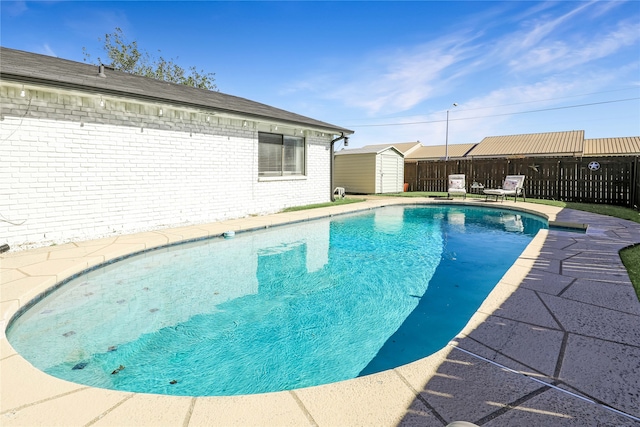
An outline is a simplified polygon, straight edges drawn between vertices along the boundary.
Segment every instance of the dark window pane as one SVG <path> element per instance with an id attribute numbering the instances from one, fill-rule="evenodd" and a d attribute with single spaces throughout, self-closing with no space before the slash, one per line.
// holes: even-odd
<path id="1" fill-rule="evenodd" d="M 305 172 L 304 168 L 305 164 L 305 149 L 304 139 L 300 137 L 294 137 L 284 136 L 284 173 L 299 175 L 303 175 Z"/>
<path id="2" fill-rule="evenodd" d="M 265 133 L 260 132 L 258 136 L 259 142 L 258 158 L 259 166 L 259 176 L 305 175 L 305 140 L 301 137 L 285 136 L 277 134 Z"/>
<path id="3" fill-rule="evenodd" d="M 259 133 L 259 145 L 258 149 L 259 159 L 259 175 L 270 176 L 278 176 L 282 174 L 282 135 Z"/>

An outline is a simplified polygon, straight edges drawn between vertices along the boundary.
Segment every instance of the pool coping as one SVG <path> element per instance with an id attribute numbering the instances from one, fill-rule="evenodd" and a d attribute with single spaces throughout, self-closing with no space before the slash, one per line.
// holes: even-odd
<path id="1" fill-rule="evenodd" d="M 447 200 L 368 197 L 365 202 L 152 231 L 0 254 L 2 339 L 0 347 L 0 424 L 5 425 L 184 425 L 297 425 L 341 426 L 346 425 L 411 425 L 444 426 L 455 420 L 466 420 L 481 425 L 570 425 L 578 420 L 598 420 L 607 425 L 638 425 L 640 418 L 638 384 L 640 380 L 640 306 L 617 252 L 624 247 L 640 243 L 640 224 L 615 218 L 524 202 L 486 202 L 481 199 Z M 139 251 L 191 240 L 221 235 L 227 231 L 247 231 L 393 205 L 409 205 L 430 203 L 476 205 L 514 209 L 539 214 L 564 226 L 588 224 L 585 234 L 556 230 L 543 230 L 534 238 L 463 329 L 445 348 L 424 359 L 384 372 L 337 383 L 276 393 L 227 397 L 177 397 L 97 389 L 54 378 L 35 369 L 14 351 L 3 334 L 11 316 L 57 283 L 84 270 Z"/>

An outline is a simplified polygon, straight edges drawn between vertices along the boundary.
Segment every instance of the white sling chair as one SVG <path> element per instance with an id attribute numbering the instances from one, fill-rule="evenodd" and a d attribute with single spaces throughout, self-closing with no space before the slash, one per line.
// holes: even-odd
<path id="1" fill-rule="evenodd" d="M 448 176 L 448 186 L 447 197 L 451 197 L 451 195 L 463 195 L 466 200 L 466 193 L 465 174 L 454 174 Z"/>
<path id="2" fill-rule="evenodd" d="M 483 191 L 486 196 L 485 200 L 487 200 L 489 196 L 494 196 L 496 201 L 500 198 L 503 202 L 506 196 L 514 196 L 514 202 L 517 202 L 517 197 L 520 196 L 526 201 L 525 192 L 523 186 L 525 175 L 507 175 L 503 183 L 502 188 L 498 189 L 484 189 Z"/>

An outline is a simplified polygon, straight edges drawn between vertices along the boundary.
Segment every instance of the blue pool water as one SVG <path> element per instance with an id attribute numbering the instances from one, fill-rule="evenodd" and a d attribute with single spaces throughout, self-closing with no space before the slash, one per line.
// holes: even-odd
<path id="1" fill-rule="evenodd" d="M 68 282 L 26 311 L 10 325 L 6 335 L 14 348 L 37 368 L 62 379 L 98 387 L 128 391 L 193 396 L 249 394 L 285 390 L 334 382 L 385 370 L 420 359 L 442 348 L 463 326 L 540 228 L 546 228 L 546 221 L 533 215 L 492 208 L 440 206 L 392 207 L 235 235 L 233 239 L 218 238 L 151 251 L 102 267 Z"/>

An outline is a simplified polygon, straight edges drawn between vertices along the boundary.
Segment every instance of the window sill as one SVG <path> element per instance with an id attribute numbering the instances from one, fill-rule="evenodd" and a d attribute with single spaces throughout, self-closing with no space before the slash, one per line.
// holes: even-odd
<path id="1" fill-rule="evenodd" d="M 306 180 L 308 176 L 302 175 L 290 175 L 288 176 L 278 176 L 268 177 L 262 176 L 264 177 L 258 177 L 258 182 L 262 182 L 283 181 L 295 181 Z"/>

